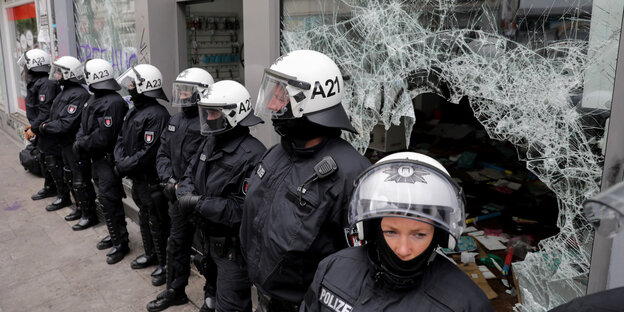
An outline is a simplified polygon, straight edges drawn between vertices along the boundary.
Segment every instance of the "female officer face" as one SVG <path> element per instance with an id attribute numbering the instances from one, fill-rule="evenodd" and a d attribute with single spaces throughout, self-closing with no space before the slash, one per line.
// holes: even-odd
<path id="1" fill-rule="evenodd" d="M 381 222 L 381 228 L 386 242 L 396 255 L 399 258 L 403 261 L 408 261 L 414 259 L 422 253 L 428 248 L 432 241 L 434 233 L 434 226 L 426 223 L 411 219 L 396 217 L 384 217 Z"/>

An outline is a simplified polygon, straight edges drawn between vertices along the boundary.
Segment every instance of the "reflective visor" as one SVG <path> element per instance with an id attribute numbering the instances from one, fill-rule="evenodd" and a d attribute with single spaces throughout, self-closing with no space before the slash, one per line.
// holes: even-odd
<path id="1" fill-rule="evenodd" d="M 20 68 L 24 67 L 26 64 L 26 58 L 25 53 L 18 59 L 17 63 Z"/>
<path id="2" fill-rule="evenodd" d="M 69 79 L 70 71 L 70 69 L 57 65 L 53 63 L 50 70 L 49 80 L 57 81 L 63 79 Z"/>
<path id="3" fill-rule="evenodd" d="M 179 82 L 173 82 L 172 101 L 172 107 L 187 107 L 192 106 L 197 104 L 199 100 L 199 90 L 197 85 Z"/>
<path id="4" fill-rule="evenodd" d="M 88 61 L 88 60 L 78 66 L 77 68 L 73 69 L 73 71 L 77 77 L 80 77 L 85 78 L 86 82 L 89 83 L 90 81 L 90 77 L 88 77 L 88 73 L 85 68 Z"/>
<path id="5" fill-rule="evenodd" d="M 225 131 L 228 127 L 228 123 L 224 114 L 221 107 L 207 107 L 200 105 L 199 108 L 199 116 L 201 129 L 200 130 L 201 134 L 206 136 L 218 133 Z"/>
<path id="6" fill-rule="evenodd" d="M 613 238 L 624 226 L 624 216 L 617 210 L 602 203 L 589 200 L 585 202 L 583 207 L 585 216 L 594 227 L 597 233 L 608 238 Z"/>
<path id="7" fill-rule="evenodd" d="M 273 76 L 267 73 L 265 73 L 259 92 L 257 101 L 254 109 L 257 116 L 273 119 L 277 119 L 284 118 L 284 119 L 293 118 L 293 115 L 290 109 L 289 100 L 290 97 L 286 88 L 287 84 Z"/>
<path id="8" fill-rule="evenodd" d="M 132 67 L 128 69 L 117 78 L 117 81 L 120 86 L 126 89 L 134 89 L 136 86 L 136 81 L 141 79 L 134 67 Z"/>

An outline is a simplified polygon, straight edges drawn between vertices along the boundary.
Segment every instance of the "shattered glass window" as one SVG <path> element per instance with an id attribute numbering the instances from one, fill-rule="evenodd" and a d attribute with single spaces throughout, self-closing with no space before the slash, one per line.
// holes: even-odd
<path id="1" fill-rule="evenodd" d="M 538 243 L 537 250 L 513 265 L 523 303 L 515 308 L 524 311 L 546 311 L 586 292 L 593 237 L 592 228 L 582 216 L 581 202 L 599 191 L 603 160 L 605 118 L 609 116 L 624 2 L 604 0 L 470 0 L 428 0 L 410 1 L 388 0 L 283 0 L 282 53 L 306 48 L 321 51 L 336 61 L 346 79 L 343 105 L 359 133 L 344 136 L 363 154 L 369 145 L 373 128 L 380 123 L 387 129 L 402 122 L 408 143 L 416 120 L 413 100 L 423 94 L 434 93 L 452 103 L 467 100 L 474 116 L 483 126 L 491 139 L 509 142 L 515 147 L 518 159 L 556 195 L 559 233 Z"/>
<path id="2" fill-rule="evenodd" d="M 117 76 L 127 69 L 138 63 L 136 46 L 135 7 L 134 9 L 135 0 L 106 0 L 102 1 L 86 0 L 74 0 L 74 17 L 76 25 L 76 33 L 78 49 L 78 57 L 81 62 L 91 58 L 101 58 L 110 62 Z"/>

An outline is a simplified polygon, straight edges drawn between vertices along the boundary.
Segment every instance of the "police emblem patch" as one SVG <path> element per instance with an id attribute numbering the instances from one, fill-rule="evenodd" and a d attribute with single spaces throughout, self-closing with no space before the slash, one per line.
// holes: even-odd
<path id="1" fill-rule="evenodd" d="M 144 136 L 144 141 L 149 144 L 153 142 L 154 138 L 154 132 L 152 131 L 145 131 Z"/>
<path id="2" fill-rule="evenodd" d="M 168 125 L 168 131 L 173 132 L 177 131 L 176 130 L 176 129 L 175 125 Z"/>
<path id="3" fill-rule="evenodd" d="M 107 127 L 111 127 L 112 125 L 112 117 L 110 116 L 104 116 L 104 126 Z"/>
<path id="4" fill-rule="evenodd" d="M 46 98 L 45 94 L 40 94 L 39 96 L 39 100 L 40 102 L 44 102 Z"/>
<path id="5" fill-rule="evenodd" d="M 69 114 L 74 114 L 76 111 L 77 110 L 77 106 L 75 105 L 68 105 L 68 106 L 67 110 Z"/>
<path id="6" fill-rule="evenodd" d="M 328 308 L 332 311 L 339 312 L 350 312 L 353 310 L 353 306 L 329 290 L 324 287 L 321 287 L 321 292 L 319 298 L 319 302 Z"/>
<path id="7" fill-rule="evenodd" d="M 385 181 L 393 181 L 397 183 L 409 183 L 414 184 L 418 182 L 427 184 L 427 181 L 423 177 L 430 174 L 427 171 L 418 167 L 409 165 L 394 165 L 382 172 L 389 174 Z"/>

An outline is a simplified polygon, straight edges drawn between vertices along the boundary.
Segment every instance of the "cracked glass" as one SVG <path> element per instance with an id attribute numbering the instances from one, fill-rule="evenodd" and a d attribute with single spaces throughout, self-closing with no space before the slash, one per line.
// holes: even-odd
<path id="1" fill-rule="evenodd" d="M 540 241 L 536 250 L 514 265 L 522 301 L 515 309 L 523 311 L 545 311 L 584 294 L 586 290 L 594 231 L 583 217 L 581 202 L 599 191 L 604 158 L 605 132 L 604 126 L 609 115 L 624 2 L 604 0 L 493 0 L 481 1 L 435 0 L 404 1 L 392 0 L 282 0 L 282 54 L 292 50 L 309 49 L 323 52 L 336 61 L 345 78 L 345 96 L 342 103 L 359 133 L 343 135 L 362 154 L 369 145 L 373 128 L 380 123 L 387 129 L 403 122 L 407 143 L 416 121 L 413 100 L 421 94 L 434 93 L 452 103 L 466 99 L 475 117 L 483 126 L 491 139 L 513 143 L 519 160 L 556 195 L 559 233 Z"/>

